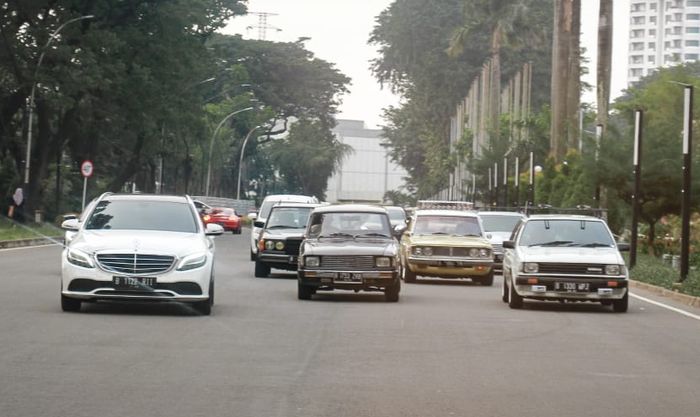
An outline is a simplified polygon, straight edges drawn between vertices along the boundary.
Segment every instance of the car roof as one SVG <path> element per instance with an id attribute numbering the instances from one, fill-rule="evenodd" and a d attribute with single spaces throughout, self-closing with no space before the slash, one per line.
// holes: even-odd
<path id="1" fill-rule="evenodd" d="M 443 216 L 466 217 L 478 217 L 478 213 L 473 211 L 455 210 L 426 209 L 426 210 L 420 209 L 415 211 L 416 216 L 428 215 L 437 216 Z"/>
<path id="2" fill-rule="evenodd" d="M 306 202 L 310 202 L 317 201 L 317 198 L 312 196 L 299 195 L 289 194 L 281 194 L 279 195 L 267 195 L 263 201 L 268 201 L 272 200 L 285 201 Z"/>
<path id="3" fill-rule="evenodd" d="M 119 201 L 157 201 L 168 202 L 187 203 L 191 200 L 185 196 L 170 195 L 152 194 L 110 194 L 104 196 L 100 200 Z"/>
<path id="4" fill-rule="evenodd" d="M 321 206 L 321 204 L 317 203 L 294 202 L 279 202 L 272 206 L 272 209 L 279 208 L 315 208 Z"/>
<path id="5" fill-rule="evenodd" d="M 386 214 L 386 211 L 384 207 L 377 206 L 364 204 L 340 204 L 336 205 L 322 206 L 316 208 L 313 213 L 323 213 L 346 212 L 366 212 L 371 213 Z"/>
<path id="6" fill-rule="evenodd" d="M 532 215 L 527 218 L 526 217 L 526 221 L 541 220 L 570 220 L 589 221 L 593 221 L 604 222 L 604 220 L 600 218 L 592 216 L 582 215 L 553 214 L 538 214 L 536 215 Z"/>
<path id="7" fill-rule="evenodd" d="M 517 212 L 499 211 L 480 211 L 479 210 L 478 215 L 483 216 L 483 215 L 504 216 L 512 216 L 523 217 L 521 218 L 527 217 L 522 213 Z"/>

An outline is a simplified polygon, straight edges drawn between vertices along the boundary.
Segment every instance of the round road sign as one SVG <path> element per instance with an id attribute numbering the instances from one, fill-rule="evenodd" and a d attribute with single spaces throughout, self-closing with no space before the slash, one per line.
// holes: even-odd
<path id="1" fill-rule="evenodd" d="M 85 177 L 91 177 L 93 173 L 93 163 L 89 160 L 85 160 L 81 165 L 81 174 Z"/>

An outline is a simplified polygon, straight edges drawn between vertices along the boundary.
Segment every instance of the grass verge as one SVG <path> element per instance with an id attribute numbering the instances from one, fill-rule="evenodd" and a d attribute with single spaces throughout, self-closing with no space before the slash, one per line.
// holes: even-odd
<path id="1" fill-rule="evenodd" d="M 700 271 L 696 270 L 690 270 L 687 279 L 682 283 L 678 284 L 679 276 L 679 271 L 666 264 L 659 258 L 645 254 L 637 253 L 637 265 L 630 271 L 630 278 L 634 280 L 662 287 L 671 290 L 676 290 L 681 293 L 694 296 L 700 296 Z"/>
<path id="2" fill-rule="evenodd" d="M 40 238 L 45 236 L 52 237 L 61 236 L 63 232 L 60 228 L 48 223 L 37 224 L 33 223 L 28 223 L 22 224 L 14 222 L 9 219 L 0 216 L 0 241 L 9 240 Z"/>

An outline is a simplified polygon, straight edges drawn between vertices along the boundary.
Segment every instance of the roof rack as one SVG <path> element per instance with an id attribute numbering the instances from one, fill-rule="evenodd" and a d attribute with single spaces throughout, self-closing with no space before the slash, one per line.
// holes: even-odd
<path id="1" fill-rule="evenodd" d="M 528 216 L 534 214 L 559 214 L 586 215 L 596 217 L 607 221 L 607 209 L 590 207 L 586 205 L 579 205 L 575 207 L 565 208 L 556 207 L 546 204 L 540 204 L 536 206 L 529 205 L 517 207 L 512 206 L 508 207 L 491 206 L 475 207 L 476 210 L 485 212 L 492 211 L 506 211 L 523 213 Z"/>
<path id="2" fill-rule="evenodd" d="M 431 209 L 454 210 L 470 211 L 474 210 L 474 203 L 470 202 L 462 201 L 424 200 L 419 200 L 417 204 L 417 209 Z"/>

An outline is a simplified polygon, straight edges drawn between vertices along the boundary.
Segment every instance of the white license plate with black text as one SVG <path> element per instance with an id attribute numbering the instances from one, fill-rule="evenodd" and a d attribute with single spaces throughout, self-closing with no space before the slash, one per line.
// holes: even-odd
<path id="1" fill-rule="evenodd" d="M 590 283 L 564 282 L 555 282 L 554 287 L 555 291 L 574 292 L 588 292 L 590 289 Z"/>

